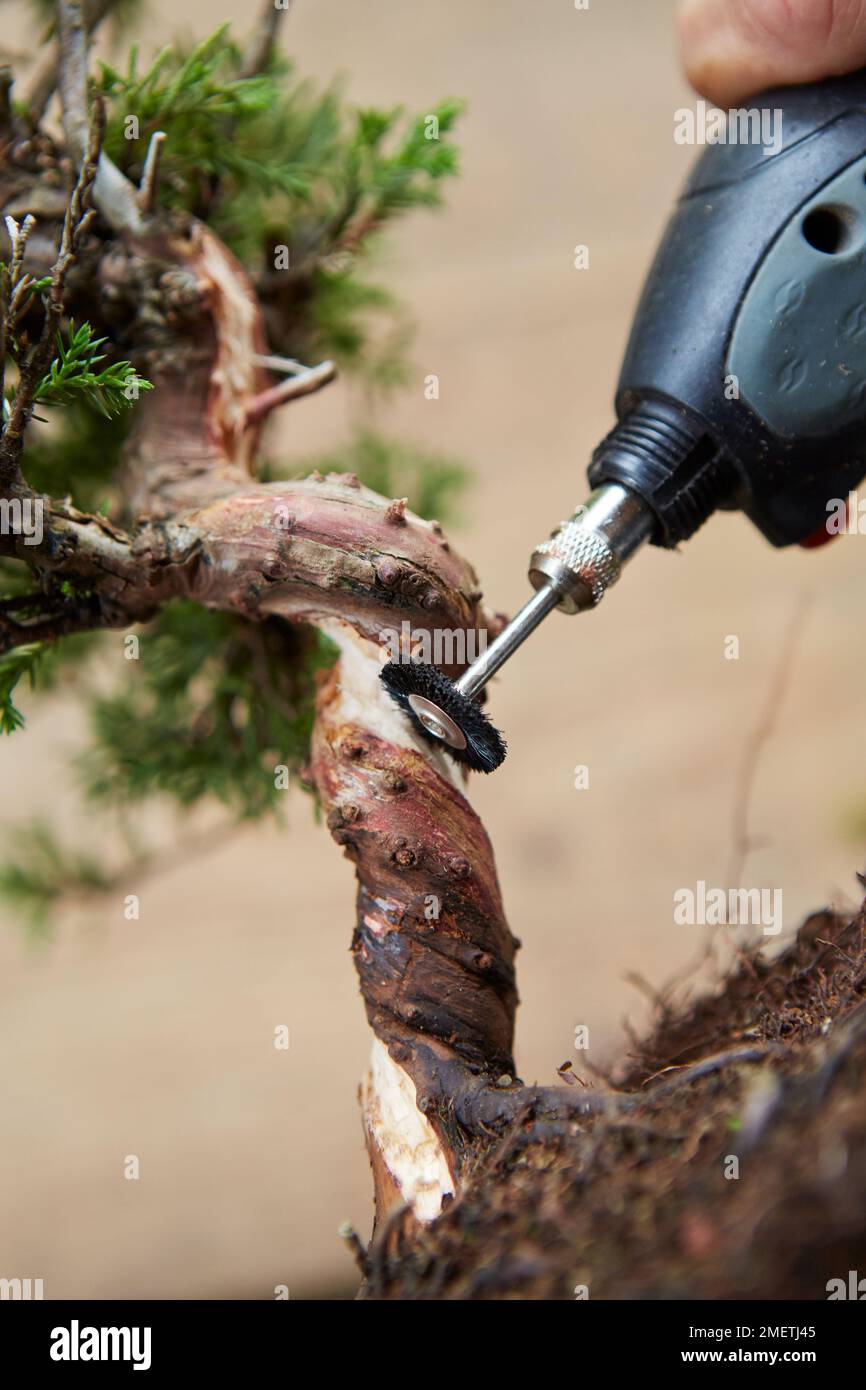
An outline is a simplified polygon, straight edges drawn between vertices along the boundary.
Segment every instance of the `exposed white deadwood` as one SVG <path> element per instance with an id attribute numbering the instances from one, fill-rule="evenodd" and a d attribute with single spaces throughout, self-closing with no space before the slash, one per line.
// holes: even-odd
<path id="1" fill-rule="evenodd" d="M 420 1221 L 430 1221 L 440 1213 L 444 1197 L 455 1192 L 455 1180 L 444 1150 L 427 1117 L 418 1107 L 416 1085 L 404 1068 L 394 1061 L 380 1039 L 374 1040 L 369 1069 L 361 1085 L 362 1118 L 371 1154 L 377 1152 L 393 1183 Z M 339 645 L 341 653 L 335 698 L 329 703 L 327 718 L 336 728 L 357 727 L 374 735 L 387 744 L 416 750 L 448 781 L 456 785 L 456 775 L 449 759 L 413 733 L 411 724 L 385 692 L 379 679 L 384 650 L 374 641 L 362 637 L 347 624 L 335 619 L 318 623 L 322 630 Z M 393 918 L 400 905 L 379 897 L 367 903 L 364 925 L 376 937 L 393 930 Z M 351 768 L 345 770 L 344 799 L 347 806 L 365 796 L 364 786 L 353 787 Z"/>
<path id="2" fill-rule="evenodd" d="M 167 137 L 165 132 L 156 130 L 151 137 L 139 186 L 137 197 L 138 204 L 142 212 L 147 215 L 153 212 L 156 204 L 162 148 Z"/>
<path id="3" fill-rule="evenodd" d="M 430 1123 L 417 1107 L 416 1087 L 408 1075 L 395 1061 L 377 1038 L 372 1047 L 369 1068 L 362 1083 L 361 1093 L 364 1122 L 368 1135 L 378 1150 L 403 1199 L 412 1209 L 418 1220 L 428 1223 L 440 1214 L 444 1197 L 454 1195 L 455 1184 L 442 1147 Z"/>
<path id="4" fill-rule="evenodd" d="M 281 374 L 296 376 L 310 369 L 294 359 L 272 354 L 256 355 L 256 364 Z"/>
<path id="5" fill-rule="evenodd" d="M 461 794 L 465 797 L 467 792 L 459 783 L 453 762 L 434 746 L 416 734 L 410 721 L 385 692 L 379 677 L 385 658 L 385 650 L 375 642 L 365 639 L 347 623 L 331 618 L 317 623 L 321 630 L 339 646 L 341 652 L 338 699 L 331 717 L 335 722 L 367 729 L 387 742 L 419 752 L 432 764 L 438 774 L 456 786 L 460 785 Z"/>
<path id="6" fill-rule="evenodd" d="M 213 300 L 219 304 L 223 330 L 219 336 L 217 358 L 211 373 L 211 385 L 216 397 L 213 409 L 214 417 L 219 421 L 229 455 L 247 471 L 251 471 L 254 441 L 247 428 L 249 422 L 247 402 L 255 397 L 260 373 L 255 361 L 262 347 L 258 309 L 245 278 L 240 275 L 237 264 L 223 245 L 204 224 L 198 224 L 195 230 L 197 252 L 197 271 Z"/>

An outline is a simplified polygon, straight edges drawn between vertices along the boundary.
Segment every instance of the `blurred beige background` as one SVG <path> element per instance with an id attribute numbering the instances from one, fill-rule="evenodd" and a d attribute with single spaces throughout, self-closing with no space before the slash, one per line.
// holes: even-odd
<path id="1" fill-rule="evenodd" d="M 370 1187 L 354 1093 L 370 1045 L 348 951 L 353 915 L 352 873 L 298 795 L 287 832 L 252 828 L 187 866 L 140 883 L 141 921 L 125 922 L 121 904 L 71 914 L 52 943 L 34 949 L 14 921 L 0 923 L 0 1276 L 44 1277 L 47 1297 L 272 1297 L 275 1284 L 288 1284 L 293 1297 L 351 1295 L 356 1274 L 336 1232 L 343 1218 L 369 1230 Z M 552 617 L 494 690 L 491 707 L 512 748 L 503 770 L 471 791 L 495 844 L 512 927 L 521 938 L 518 1058 L 522 1077 L 546 1080 L 573 1051 L 574 1026 L 589 1025 L 592 1062 L 606 1064 L 627 1046 L 623 1023 L 644 1024 L 648 1006 L 627 972 L 661 984 L 699 952 L 705 932 L 672 925 L 672 894 L 679 885 L 726 884 L 739 765 L 768 697 L 789 622 L 808 607 L 784 698 L 754 780 L 747 885 L 783 887 L 786 932 L 812 907 L 856 900 L 866 783 L 861 686 L 866 539 L 847 536 L 819 553 L 774 552 L 739 517 L 719 516 L 678 555 L 647 553 L 598 612 L 578 620 Z M 594 0 L 584 13 L 567 0 L 441 0 L 436 6 L 395 0 L 298 0 L 284 35 L 301 71 L 324 82 L 344 71 L 354 100 L 419 109 L 445 95 L 466 97 L 462 174 L 442 215 L 415 214 L 391 237 L 386 270 L 417 318 L 414 385 L 378 417 L 382 428 L 468 458 L 477 480 L 455 540 L 477 565 L 492 605 L 513 610 L 526 596 L 525 564 L 532 545 L 581 499 L 588 453 L 609 424 L 618 363 L 643 274 L 693 152 L 673 144 L 673 110 L 691 100 L 677 68 L 669 0 Z M 2 747 L 3 823 L 42 812 L 94 847 L 99 837 L 75 798 L 65 751 L 80 722 L 62 693 L 30 714 L 29 729 Z M 293 456 L 340 441 L 358 414 L 358 399 L 344 383 L 285 412 L 281 444 Z M 141 31 L 145 48 L 248 15 L 248 3 L 159 0 Z M 24 49 L 15 5 L 0 10 L 4 38 Z M 289 1025 L 290 1052 L 274 1051 L 273 1028 Z M 123 1179 L 123 1158 L 139 1155 L 141 1181 Z M 423 377 L 440 375 L 440 400 L 424 400 Z M 590 270 L 573 269 L 575 244 L 590 246 Z M 574 790 L 575 764 L 590 766 L 590 790 Z M 739 636 L 740 661 L 723 659 L 726 635 Z"/>

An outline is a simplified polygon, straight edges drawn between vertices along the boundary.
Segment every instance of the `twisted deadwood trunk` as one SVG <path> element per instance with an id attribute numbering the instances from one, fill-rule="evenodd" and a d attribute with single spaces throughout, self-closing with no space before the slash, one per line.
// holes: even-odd
<path id="1" fill-rule="evenodd" d="M 0 614 L 0 649 L 86 627 L 121 627 L 151 617 L 165 601 L 181 596 L 256 621 L 273 615 L 322 627 L 340 645 L 340 660 L 320 688 L 310 769 L 333 837 L 355 863 L 358 887 L 353 953 L 374 1042 L 361 1100 L 381 1224 L 365 1262 L 366 1292 L 373 1297 L 570 1297 L 576 1282 L 598 1296 L 824 1296 L 824 1279 L 866 1264 L 866 1008 L 866 919 L 817 918 L 774 964 L 750 955 L 716 1000 L 699 1004 L 682 1018 L 665 1015 L 620 1080 L 584 1089 L 526 1087 L 514 1079 L 515 942 L 505 921 L 490 843 L 450 762 L 413 735 L 377 684 L 381 633 L 407 620 L 414 630 L 490 628 L 473 571 L 450 548 L 439 527 L 410 515 L 400 500 L 379 498 L 347 474 L 265 485 L 252 480 L 263 422 L 280 397 L 256 363 L 265 346 L 261 305 L 245 272 L 207 228 L 192 219 L 154 215 L 125 224 L 113 206 L 84 247 L 69 286 L 71 311 L 89 318 L 98 331 L 121 329 L 126 352 L 157 389 L 139 402 L 125 461 L 124 488 L 134 522 L 126 531 L 59 501 L 48 502 L 42 545 L 0 537 L 0 553 L 16 554 L 36 568 L 56 607 L 24 625 Z M 5 212 L 32 207 L 54 149 L 42 135 L 22 141 L 9 131 L 0 142 L 0 204 Z M 34 274 L 54 253 L 44 225 L 29 247 Z M 87 603 L 59 596 L 55 575 L 92 594 Z M 724 1182 L 723 1165 L 733 1153 L 744 1166 L 744 1181 Z"/>

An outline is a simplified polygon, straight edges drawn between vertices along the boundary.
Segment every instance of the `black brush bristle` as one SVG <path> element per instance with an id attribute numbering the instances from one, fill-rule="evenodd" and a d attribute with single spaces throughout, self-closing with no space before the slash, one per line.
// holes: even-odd
<path id="1" fill-rule="evenodd" d="M 383 667 L 380 678 L 389 695 L 411 719 L 416 730 L 428 741 L 446 752 L 457 761 L 477 771 L 490 773 L 500 766 L 506 755 L 507 747 L 503 737 L 482 712 L 477 701 L 460 693 L 449 679 L 433 666 L 415 662 L 390 662 Z M 412 693 L 428 699 L 457 724 L 466 740 L 465 749 L 453 748 L 426 729 L 409 704 L 409 697 Z"/>

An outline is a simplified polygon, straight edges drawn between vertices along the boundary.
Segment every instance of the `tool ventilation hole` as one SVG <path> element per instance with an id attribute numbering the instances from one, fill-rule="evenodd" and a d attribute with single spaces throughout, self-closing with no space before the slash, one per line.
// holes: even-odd
<path id="1" fill-rule="evenodd" d="M 851 226 L 839 209 L 832 207 L 820 207 L 811 211 L 805 218 L 802 225 L 802 232 L 805 239 L 815 250 L 827 255 L 835 255 L 844 250 L 850 239 Z"/>

